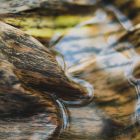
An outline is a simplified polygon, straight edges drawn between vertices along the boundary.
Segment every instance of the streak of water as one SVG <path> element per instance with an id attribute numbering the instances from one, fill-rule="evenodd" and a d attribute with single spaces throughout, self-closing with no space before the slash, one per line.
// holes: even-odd
<path id="1" fill-rule="evenodd" d="M 119 21 L 126 30 L 130 30 L 133 26 L 130 20 L 121 12 L 114 6 L 110 4 L 106 5 L 106 6 L 109 10 L 113 11 Z"/>
<path id="2" fill-rule="evenodd" d="M 57 100 L 55 101 L 57 102 L 59 107 L 61 108 L 62 116 L 62 120 L 63 120 L 61 132 L 66 129 L 69 129 L 69 116 L 67 112 L 67 110 L 65 106 L 61 101 Z"/>
<path id="3" fill-rule="evenodd" d="M 58 106 L 58 109 L 60 110 L 57 110 L 61 112 L 59 112 L 61 115 L 62 122 L 61 125 L 61 130 L 60 135 L 64 130 L 68 130 L 70 126 L 70 122 L 69 119 L 70 115 L 67 108 L 63 102 L 62 99 L 58 99 L 55 94 L 45 93 L 46 94 L 52 97 L 53 99 L 54 100 L 55 100 Z"/>

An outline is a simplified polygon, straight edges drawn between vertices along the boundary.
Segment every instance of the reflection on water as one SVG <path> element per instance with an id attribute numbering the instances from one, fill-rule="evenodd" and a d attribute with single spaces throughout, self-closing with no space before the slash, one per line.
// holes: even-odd
<path id="1" fill-rule="evenodd" d="M 139 53 L 135 51 L 136 43 L 135 46 L 133 46 L 130 42 L 126 42 L 129 41 L 127 37 L 125 39 L 125 42 L 121 43 L 120 42 L 116 43 L 115 50 L 117 50 L 117 51 L 122 53 L 123 55 L 129 59 L 128 65 L 126 66 L 125 75 L 125 76 L 128 80 L 128 82 L 136 88 L 136 92 L 138 97 L 138 102 L 136 107 L 135 118 L 134 117 L 135 123 L 137 120 L 140 121 L 140 110 L 139 112 L 140 108 L 140 87 L 139 83 L 140 85 L 139 72 L 139 64 L 140 58 Z M 136 33 L 136 29 L 134 27 L 133 31 L 132 29 L 131 32 L 132 30 L 134 35 Z M 118 46 L 121 46 L 119 45 L 123 46 L 118 48 Z M 129 31 L 128 34 L 129 36 Z M 137 43 L 139 42 L 135 42 Z M 140 122 L 139 123 L 140 125 Z"/>
<path id="2" fill-rule="evenodd" d="M 38 64 L 31 68 L 37 71 L 37 75 L 27 71 L 25 75 L 22 76 L 19 74 L 23 79 L 23 85 L 26 80 L 29 84 L 34 84 L 35 79 L 31 79 L 37 77 L 39 80 L 30 92 L 22 88 L 18 91 L 20 84 L 16 84 L 13 89 L 9 89 L 8 95 L 4 94 L 8 89 L 1 86 L 0 94 L 1 98 L 0 104 L 2 108 L 0 122 L 3 129 L 9 131 L 2 134 L 1 130 L 2 139 L 6 139 L 9 137 L 17 137 L 21 139 L 51 139 L 68 140 L 72 139 L 77 140 L 116 140 L 120 139 L 127 140 L 135 140 L 139 139 L 140 123 L 140 75 L 139 70 L 140 66 L 139 57 L 139 47 L 140 43 L 139 38 L 140 25 L 134 26 L 133 19 L 130 19 L 124 11 L 113 1 L 108 4 L 107 5 L 105 0 L 75 0 L 77 1 L 69 0 L 69 2 L 79 4 L 89 4 L 89 5 L 98 4 L 96 8 L 97 12 L 92 12 L 79 15 L 80 18 L 88 19 L 83 22 L 79 23 L 79 19 L 71 23 L 68 27 L 73 26 L 70 31 L 61 33 L 57 30 L 52 31 L 56 31 L 53 37 L 50 39 L 48 48 L 61 67 L 58 66 L 50 55 L 46 60 L 35 50 L 38 59 L 32 58 L 31 62 L 32 66 L 34 62 Z M 38 28 L 42 27 L 46 29 L 59 27 L 62 31 L 67 27 L 66 23 L 69 22 L 60 21 L 65 17 L 65 13 L 64 16 L 58 18 L 57 24 L 53 23 L 47 24 L 43 21 Z M 4 66 L 7 64 L 9 69 L 2 67 L 1 68 L 4 72 L 6 79 L 4 82 L 11 83 L 10 74 L 14 75 L 14 72 L 10 68 L 9 62 L 2 61 L 1 65 Z M 45 67 L 47 69 L 40 70 L 37 69 L 41 62 L 41 69 Z M 45 52 L 46 48 L 42 51 L 42 55 L 46 56 Z M 29 64 L 24 64 L 24 58 L 22 63 L 25 67 Z M 72 17 L 68 15 L 67 17 L 70 21 Z M 18 48 L 17 42 L 13 46 Z M 0 53 L 0 57 L 3 57 L 4 53 Z M 43 84 L 43 89 L 38 90 L 39 89 Z M 13 132 L 8 129 L 14 128 Z M 9 127 L 5 128 L 5 123 Z M 11 57 L 11 62 L 12 64 L 13 57 Z M 9 40 L 9 46 L 12 44 Z M 6 56 L 10 57 L 10 53 Z M 45 87 L 47 83 L 49 86 Z M 2 42 L 3 48 L 5 47 Z M 42 47 L 39 51 L 44 48 Z"/>
<path id="3" fill-rule="evenodd" d="M 132 28 L 133 26 L 130 20 L 121 12 L 114 6 L 110 4 L 106 5 L 106 6 L 109 10 L 113 11 L 119 21 L 126 30 L 128 30 Z"/>
<path id="4" fill-rule="evenodd" d="M 56 58 L 58 62 L 62 67 L 68 77 L 73 80 L 77 83 L 85 86 L 89 91 L 89 95 L 84 100 L 78 101 L 69 102 L 61 100 L 67 106 L 70 113 L 70 127 L 68 131 L 64 131 L 60 137 L 60 140 L 69 139 L 74 139 L 78 140 L 85 139 L 102 139 L 100 140 L 109 139 L 121 139 L 125 140 L 132 139 L 138 136 L 139 127 L 137 127 L 137 121 L 140 117 L 140 113 L 139 86 L 139 79 L 134 77 L 133 72 L 136 65 L 139 61 L 139 54 L 133 49 L 133 45 L 129 42 L 129 38 L 126 42 L 117 41 L 117 36 L 126 30 L 130 30 L 133 26 L 130 20 L 124 15 L 116 8 L 112 5 L 105 6 L 114 12 L 119 22 L 118 22 L 111 18 L 110 13 L 106 13 L 105 11 L 98 10 L 94 15 L 94 17 L 73 27 L 73 29 L 60 39 L 55 36 L 51 41 L 55 42 L 55 37 L 58 41 L 51 50 L 53 54 Z M 138 100 L 138 104 L 136 105 L 136 97 L 135 94 L 136 92 L 133 86 L 137 89 Z M 137 120 L 134 120 L 134 113 L 136 113 L 137 119 Z M 76 108 L 71 107 L 75 104 Z M 106 40 L 105 36 L 108 35 L 107 40 Z M 94 88 L 94 96 L 92 94 Z M 137 106 L 136 112 L 135 112 L 135 107 Z M 81 107 L 77 105 L 84 105 Z M 87 102 L 86 106 L 84 103 Z"/>

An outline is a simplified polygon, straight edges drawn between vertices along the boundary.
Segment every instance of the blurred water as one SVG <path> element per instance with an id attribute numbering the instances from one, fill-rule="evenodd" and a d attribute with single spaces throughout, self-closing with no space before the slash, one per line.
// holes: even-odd
<path id="1" fill-rule="evenodd" d="M 3 3 L 1 9 L 2 14 L 1 17 L 1 33 L 0 42 L 1 46 L 0 53 L 0 62 L 1 66 L 0 71 L 1 82 L 0 87 L 0 122 L 1 126 L 0 131 L 0 139 L 7 140 L 25 139 L 38 140 L 52 139 L 55 140 L 105 140 L 140 140 L 140 87 L 140 38 L 139 40 L 140 30 L 139 17 L 140 11 L 139 0 L 132 1 L 130 0 L 121 1 L 101 0 L 63 0 L 59 1 L 55 0 L 50 1 L 44 0 L 40 3 L 31 1 L 32 7 L 27 1 L 23 1 L 22 6 L 16 2 L 12 5 L 12 2 L 8 0 L 9 7 L 8 12 L 11 5 L 16 8 L 13 15 L 9 13 L 5 16 L 3 9 L 7 14 L 7 5 Z M 38 41 L 32 38 L 25 43 L 21 38 L 31 37 L 6 24 L 12 25 L 34 36 Z M 35 40 L 38 46 L 39 41 L 45 45 L 40 47 L 39 51 L 33 48 Z M 54 57 L 60 66 L 60 68 L 51 55 L 50 55 L 44 46 L 46 46 Z M 21 68 L 18 69 L 16 62 L 20 64 Z M 48 10 L 48 3 L 51 8 Z M 19 9 L 20 13 L 15 14 Z M 32 71 L 27 71 L 30 67 Z M 29 56 L 29 62 L 26 60 Z M 15 35 L 19 33 L 19 37 Z M 23 68 L 28 69 L 22 71 Z M 45 67 L 48 71 L 44 70 Z M 29 49 L 26 51 L 26 47 Z M 32 46 L 29 50 L 30 45 Z"/>
<path id="2" fill-rule="evenodd" d="M 135 78 L 132 74 L 134 68 L 139 61 L 139 55 L 134 49 L 134 47 L 129 38 L 123 43 L 117 40 L 117 37 L 123 32 L 131 30 L 133 27 L 133 25 L 129 19 L 121 12 L 117 8 L 112 5 L 106 5 L 107 8 L 113 12 L 109 13 L 101 9 L 97 10 L 96 13 L 90 13 L 86 15 L 93 15 L 92 18 L 77 25 L 69 32 L 63 37 L 59 40 L 60 35 L 58 32 L 53 38 L 50 43 L 58 39 L 58 43 L 50 50 L 56 50 L 55 56 L 58 62 L 65 72 L 68 77 L 73 80 L 77 83 L 85 86 L 89 92 L 88 102 L 86 97 L 85 99 L 87 104 L 81 107 L 77 105 L 82 105 L 84 101 L 79 101 L 69 102 L 61 101 L 67 106 L 68 104 L 68 109 L 70 112 L 70 128 L 68 131 L 64 131 L 60 137 L 60 140 L 66 139 L 74 139 L 78 140 L 85 139 L 89 140 L 92 139 L 101 139 L 99 140 L 110 139 L 114 140 L 121 139 L 129 139 L 136 138 L 138 134 L 139 128 L 137 123 L 140 119 L 140 115 L 139 84 L 139 78 Z M 117 21 L 112 18 L 114 13 L 118 21 Z M 90 93 L 94 90 L 94 96 Z M 71 107 L 75 104 L 76 108 Z M 59 35 L 58 37 L 55 36 Z"/>

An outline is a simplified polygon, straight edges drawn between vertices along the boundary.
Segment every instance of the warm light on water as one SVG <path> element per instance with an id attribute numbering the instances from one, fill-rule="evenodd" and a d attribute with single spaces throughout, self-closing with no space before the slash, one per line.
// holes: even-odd
<path id="1" fill-rule="evenodd" d="M 136 127 L 136 125 L 139 120 L 139 79 L 135 78 L 131 76 L 134 68 L 139 61 L 139 58 L 137 53 L 134 49 L 129 39 L 126 38 L 126 42 L 119 42 L 116 37 L 123 31 L 131 29 L 133 26 L 130 20 L 117 9 L 110 5 L 106 7 L 113 11 L 118 21 L 112 19 L 110 14 L 105 11 L 100 9 L 96 12 L 87 14 L 88 15 L 94 14 L 94 17 L 75 26 L 52 48 L 59 52 L 54 55 L 57 57 L 58 62 L 64 70 L 64 64 L 66 68 L 65 71 L 70 79 L 75 80 L 80 84 L 86 86 L 94 91 L 92 96 L 89 90 L 89 97 L 91 96 L 91 99 L 89 98 L 89 103 L 86 99 L 87 105 L 81 107 L 77 105 L 82 105 L 84 101 L 79 101 L 69 102 L 65 101 L 65 105 L 69 104 L 68 105 L 68 109 L 70 112 L 71 123 L 69 130 L 63 132 L 61 136 L 60 135 L 60 140 L 67 138 L 72 137 L 77 140 L 86 139 L 97 139 L 103 140 L 108 138 L 117 140 L 118 139 L 131 139 L 131 134 L 135 133 L 136 137 L 140 127 Z M 115 120 L 116 125 L 107 123 L 105 123 L 105 119 L 110 119 Z M 132 83 L 132 81 L 137 81 L 136 85 Z M 125 127 L 121 127 L 121 125 L 125 125 Z M 71 107 L 74 105 L 76 108 Z"/>
<path id="2" fill-rule="evenodd" d="M 140 140 L 140 55 L 140 17 L 140 4 L 139 0 L 132 1 L 132 0 L 81 0 L 45 0 L 41 1 L 37 0 L 23 1 L 2 0 L 0 4 L 0 88 L 0 122 L 1 126 L 0 131 L 0 139 L 5 140 L 60 140 Z"/>

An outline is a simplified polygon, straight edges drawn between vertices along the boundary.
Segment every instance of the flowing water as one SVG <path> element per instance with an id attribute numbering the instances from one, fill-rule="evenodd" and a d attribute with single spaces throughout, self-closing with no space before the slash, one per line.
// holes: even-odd
<path id="1" fill-rule="evenodd" d="M 46 140 L 44 139 L 75 140 L 140 140 L 140 74 L 139 70 L 140 66 L 140 49 L 140 41 L 139 37 L 140 33 L 139 15 L 140 11 L 140 5 L 139 0 L 135 0 L 135 3 L 124 1 L 116 1 L 112 2 L 108 0 L 102 2 L 101 0 L 89 0 L 85 1 L 79 0 L 76 1 L 70 0 L 70 2 L 80 4 L 89 4 L 89 10 L 83 6 L 83 12 L 78 12 L 75 18 L 71 12 L 63 15 L 62 11 L 53 17 L 46 17 L 40 12 L 37 16 L 33 17 L 35 24 L 28 24 L 33 22 L 28 15 L 18 27 L 22 17 L 14 17 L 20 20 L 15 23 L 12 18 L 5 18 L 3 21 L 16 27 L 37 38 L 42 43 L 46 45 L 61 67 L 65 74 L 64 77 L 56 73 L 54 69 L 56 65 L 57 71 L 60 71 L 57 64 L 53 65 L 53 57 L 49 60 L 44 60 L 44 56 L 50 55 L 47 59 L 51 58 L 51 54 L 43 55 L 47 52 L 43 47 L 35 50 L 27 46 L 27 50 L 34 50 L 35 57 L 30 51 L 26 54 L 26 50 L 22 48 L 25 41 L 21 40 L 21 51 L 18 47 L 17 42 L 14 43 L 15 50 L 13 49 L 15 61 L 11 53 L 7 52 L 3 53 L 4 48 L 1 44 L 0 56 L 2 69 L 7 75 L 6 79 L 2 80 L 0 93 L 1 97 L 1 107 L 5 109 L 0 114 L 1 131 L 0 132 L 0 139 L 29 139 L 33 140 L 37 139 Z M 21 61 L 22 68 L 28 66 L 28 60 L 26 63 L 26 55 L 29 53 L 32 59 L 29 59 L 31 63 L 31 70 L 24 71 L 20 76 L 18 69 L 17 72 L 18 78 L 22 81 L 24 86 L 20 87 L 20 84 L 15 84 L 10 90 L 3 88 L 3 83 L 10 83 L 9 75 L 16 76 L 12 72 L 11 65 L 17 66 L 13 61 L 18 62 L 18 57 L 23 53 L 25 58 Z M 34 39 L 24 35 L 24 39 L 29 38 L 31 42 L 33 41 L 37 44 Z M 12 46 L 13 40 L 10 40 L 10 46 L 7 38 L 8 49 Z M 44 29 L 39 38 L 34 32 L 38 33 Z M 2 27 L 12 28 L 8 26 L 0 23 Z M 18 30 L 12 29 L 15 36 Z M 39 65 L 46 69 L 40 71 Z M 8 61 L 4 61 L 10 58 L 10 66 Z M 5 91 L 12 94 L 5 95 Z M 49 35 L 47 42 L 45 36 Z M 5 68 L 5 64 L 8 65 L 8 69 Z M 43 79 L 49 78 L 47 82 Z M 50 33 L 46 34 L 46 29 Z M 35 82 L 36 78 L 40 82 Z M 55 82 L 51 79 L 56 78 Z M 39 90 L 40 86 L 44 89 Z M 48 68 L 48 63 L 51 68 L 53 69 Z M 62 84 L 62 88 L 58 86 Z M 5 28 L 0 28 L 1 31 Z M 12 98 L 12 106 L 11 107 L 11 100 Z M 8 58 L 4 56 L 7 54 Z M 42 53 L 43 57 L 39 54 Z M 128 10 L 126 3 L 128 4 Z M 36 23 L 38 28 L 36 29 Z M 31 73 L 35 71 L 37 73 Z M 29 88 L 27 87 L 29 83 Z"/>
<path id="2" fill-rule="evenodd" d="M 134 23 L 118 9 L 112 5 L 106 5 L 105 7 L 109 9 L 112 13 L 100 8 L 95 12 L 91 13 L 87 13 L 83 16 L 91 16 L 91 18 L 75 26 L 67 33 L 60 39 L 58 38 L 63 35 L 58 32 L 50 42 L 51 45 L 56 40 L 59 40 L 54 46 L 49 51 L 55 51 L 54 55 L 58 62 L 65 72 L 67 76 L 71 79 L 84 86 L 88 89 L 89 93 L 89 98 L 85 100 L 79 101 L 69 102 L 61 100 L 69 111 L 69 116 L 70 120 L 68 129 L 64 130 L 59 139 L 62 140 L 68 139 L 79 140 L 109 140 L 107 139 L 116 140 L 120 139 L 125 140 L 136 140 L 140 139 L 139 133 L 140 129 L 139 125 L 140 115 L 140 102 L 139 95 L 140 97 L 139 60 L 139 52 L 136 51 L 136 47 L 138 38 L 138 34 L 135 38 L 135 43 L 131 43 L 134 42 L 126 36 L 124 41 L 118 39 L 121 34 L 128 34 L 134 27 Z M 133 69 L 137 69 L 137 77 L 135 77 L 136 73 Z M 133 33 L 130 33 L 130 38 L 134 34 L 135 30 Z M 86 104 L 82 103 L 86 102 Z"/>

